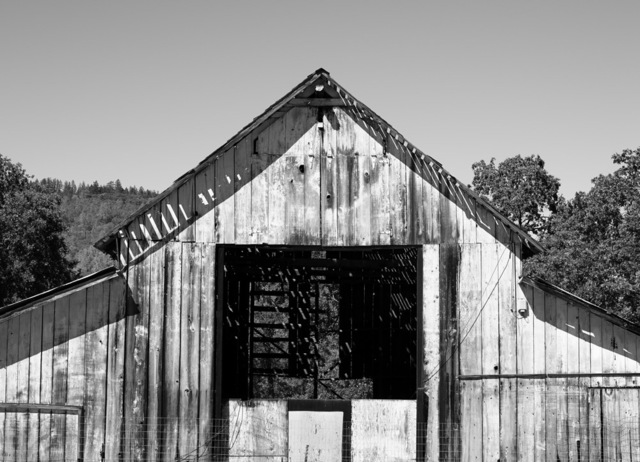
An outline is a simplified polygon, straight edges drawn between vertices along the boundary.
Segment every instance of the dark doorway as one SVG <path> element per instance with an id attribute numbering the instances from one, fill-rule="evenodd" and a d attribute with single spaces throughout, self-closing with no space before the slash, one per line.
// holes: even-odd
<path id="1" fill-rule="evenodd" d="M 327 249 L 276 248 L 267 246 L 226 246 L 221 250 L 223 263 L 218 269 L 221 323 L 218 348 L 222 347 L 217 367 L 223 402 L 229 399 L 415 399 L 416 375 L 417 278 L 418 251 L 416 247 Z"/>

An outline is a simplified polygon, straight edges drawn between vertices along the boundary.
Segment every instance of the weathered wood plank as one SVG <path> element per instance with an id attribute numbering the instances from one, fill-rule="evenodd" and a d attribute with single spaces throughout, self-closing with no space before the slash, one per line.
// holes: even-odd
<path id="1" fill-rule="evenodd" d="M 195 178 L 191 173 L 189 179 L 180 186 L 177 191 L 178 199 L 178 209 L 176 212 L 179 216 L 179 220 L 181 224 L 178 239 L 183 242 L 192 242 L 195 238 L 195 228 L 194 223 L 196 218 L 195 213 L 196 208 L 195 203 L 195 185 Z"/>
<path id="2" fill-rule="evenodd" d="M 52 404 L 53 369 L 53 357 L 55 314 L 55 306 L 54 302 L 48 302 L 42 306 L 42 351 L 41 360 L 40 393 L 39 402 L 42 404 Z M 51 414 L 40 414 L 38 454 L 41 461 L 49 460 L 50 456 Z"/>
<path id="3" fill-rule="evenodd" d="M 162 415 L 165 419 L 162 452 L 166 460 L 174 460 L 177 454 L 179 405 L 181 395 L 180 372 L 180 350 L 174 346 L 180 344 L 181 320 L 182 261 L 182 246 L 178 243 L 171 243 L 166 246 L 166 265 L 167 269 L 166 278 L 165 320 L 162 371 L 163 375 L 162 386 L 162 394 L 163 398 Z"/>
<path id="4" fill-rule="evenodd" d="M 84 390 L 86 382 L 85 375 L 85 343 L 87 304 L 87 291 L 83 289 L 72 293 L 69 298 L 69 323 L 68 372 L 69 376 L 67 389 L 66 404 L 82 406 L 84 399 Z M 65 457 L 71 460 L 78 460 L 78 434 L 77 417 L 68 415 L 66 419 L 66 438 Z"/>
<path id="5" fill-rule="evenodd" d="M 517 325 L 516 286 L 517 275 L 515 273 L 515 262 L 511 249 L 502 246 L 498 246 L 498 253 L 500 256 L 500 265 L 502 269 L 499 274 L 498 291 L 499 318 L 500 374 L 515 374 L 517 370 Z"/>
<path id="6" fill-rule="evenodd" d="M 546 422 L 546 413 L 545 409 L 549 397 L 548 390 L 544 380 L 536 379 L 533 383 L 533 410 L 532 417 L 534 420 L 533 426 L 535 446 L 534 453 L 534 460 L 538 461 L 542 461 L 549 458 L 549 446 L 547 445 Z"/>
<path id="7" fill-rule="evenodd" d="M 5 390 L 6 402 L 17 402 L 18 396 L 19 339 L 20 323 L 20 316 L 14 316 L 7 321 L 8 326 L 7 337 L 7 347 L 6 386 Z M 5 460 L 15 460 L 17 455 L 17 413 L 6 413 L 5 417 L 4 440 L 4 456 Z"/>
<path id="8" fill-rule="evenodd" d="M 125 318 L 126 309 L 125 284 L 123 278 L 117 278 L 110 281 L 108 289 L 109 294 L 108 309 L 109 316 L 108 339 L 106 398 L 105 452 L 105 460 L 120 460 L 123 456 L 121 449 L 124 411 L 123 407 L 124 387 L 125 337 L 126 333 Z"/>
<path id="9" fill-rule="evenodd" d="M 504 264 L 507 260 L 505 251 L 498 255 L 499 248 L 493 244 L 481 244 L 480 267 L 482 290 L 481 309 L 479 323 L 481 327 L 481 368 L 483 375 L 500 374 L 499 339 L 500 326 L 499 309 L 499 280 L 505 269 Z"/>
<path id="10" fill-rule="evenodd" d="M 287 181 L 285 177 L 286 156 L 284 155 L 287 149 L 285 146 L 286 122 L 284 117 L 277 120 L 269 126 L 268 149 L 266 152 L 269 156 L 269 163 L 267 179 L 269 186 L 268 204 L 269 212 L 267 234 L 267 239 L 263 241 L 275 244 L 283 244 L 285 241 L 285 209 Z"/>
<path id="11" fill-rule="evenodd" d="M 617 373 L 625 373 L 630 371 L 627 368 L 625 351 L 625 329 L 619 325 L 613 324 L 613 332 L 612 349 L 614 353 L 614 360 L 613 371 Z M 627 386 L 627 378 L 621 377 L 614 379 L 614 386 Z M 629 377 L 628 385 L 632 385 L 632 379 Z"/>
<path id="12" fill-rule="evenodd" d="M 499 380 L 493 379 L 487 379 L 482 381 L 482 440 L 483 460 L 500 460 L 500 384 Z"/>
<path id="13" fill-rule="evenodd" d="M 141 461 L 146 457 L 146 435 L 145 426 L 146 422 L 147 386 L 147 372 L 146 368 L 148 347 L 149 312 L 148 308 L 149 296 L 149 258 L 128 268 L 128 285 L 132 295 L 127 301 L 125 370 L 124 397 L 125 401 L 124 412 L 127 429 L 127 435 L 125 449 L 125 457 L 129 460 Z"/>
<path id="14" fill-rule="evenodd" d="M 233 243 L 235 233 L 234 228 L 235 224 L 234 217 L 235 205 L 234 188 L 235 168 L 235 149 L 233 147 L 216 160 L 215 170 L 216 174 L 215 187 L 216 203 L 216 242 L 225 243 Z"/>
<path id="15" fill-rule="evenodd" d="M 87 289 L 86 334 L 84 339 L 85 357 L 85 369 L 84 374 L 86 381 L 83 403 L 85 409 L 84 414 L 85 428 L 83 456 L 85 460 L 99 460 L 105 444 L 106 392 L 108 342 L 109 294 L 110 281 L 106 281 L 92 286 Z"/>
<path id="16" fill-rule="evenodd" d="M 603 432 L 602 439 L 604 460 L 609 461 L 616 461 L 621 460 L 621 455 L 623 451 L 620 430 L 621 425 L 620 416 L 620 402 L 618 394 L 620 391 L 613 388 L 606 388 L 602 390 L 602 418 Z"/>
<path id="17" fill-rule="evenodd" d="M 536 420 L 535 379 L 518 379 L 517 412 L 517 461 L 537 462 L 536 457 L 535 418 Z"/>
<path id="18" fill-rule="evenodd" d="M 440 245 L 425 245 L 422 249 L 423 276 L 422 289 L 422 310 L 423 344 L 422 384 L 429 411 L 426 416 L 426 456 L 428 460 L 438 460 L 439 455 L 440 431 L 439 401 L 441 356 L 440 345 L 440 330 L 441 326 L 440 311 L 440 298 L 444 294 L 440 294 Z"/>
<path id="19" fill-rule="evenodd" d="M 579 369 L 580 373 L 585 375 L 579 379 L 580 391 L 579 399 L 580 415 L 580 431 L 581 453 L 585 455 L 589 455 L 589 396 L 588 391 L 591 381 L 587 374 L 591 374 L 591 339 L 592 334 L 590 324 L 589 311 L 581 306 L 578 310 L 579 350 Z"/>
<path id="20" fill-rule="evenodd" d="M 197 242 L 215 242 L 216 236 L 216 217 L 214 211 L 216 203 L 216 193 L 217 189 L 215 185 L 216 175 L 215 171 L 217 163 L 211 159 L 206 167 L 197 174 L 196 179 L 196 206 L 197 220 L 195 223 L 195 238 Z"/>
<path id="21" fill-rule="evenodd" d="M 342 460 L 343 412 L 323 412 L 301 411 L 291 411 L 289 415 L 289 426 L 288 437 L 289 443 L 287 460 L 291 462 L 320 462 L 330 460 Z M 359 460 L 376 460 L 368 458 Z"/>
<path id="22" fill-rule="evenodd" d="M 389 158 L 384 151 L 384 142 L 382 136 L 371 127 L 370 132 L 369 153 L 370 151 L 371 213 L 371 237 L 373 245 L 390 245 L 390 186 L 389 182 L 390 168 Z"/>
<path id="23" fill-rule="evenodd" d="M 202 250 L 201 307 L 200 316 L 199 375 L 199 402 L 198 406 L 199 426 L 199 433 L 198 438 L 200 446 L 206 443 L 211 444 L 210 440 L 213 434 L 214 428 L 211 422 L 215 415 L 214 408 L 213 382 L 214 364 L 213 360 L 215 340 L 214 336 L 215 330 L 215 295 L 216 279 L 215 268 L 216 250 L 215 245 L 203 245 Z M 206 452 L 203 461 L 212 461 L 211 452 Z"/>
<path id="24" fill-rule="evenodd" d="M 6 402 L 7 361 L 8 337 L 8 320 L 0 321 L 0 402 Z M 4 413 L 0 413 L 0 457 L 4 459 L 5 437 L 5 419 L 6 417 Z"/>
<path id="25" fill-rule="evenodd" d="M 254 153 L 251 157 L 251 182 L 248 186 L 250 189 L 250 199 L 251 203 L 250 212 L 250 227 L 249 242 L 256 244 L 266 242 L 269 232 L 268 228 L 269 218 L 269 198 L 270 186 L 268 180 L 269 176 L 267 171 L 269 162 L 271 156 L 267 154 L 260 154 Z"/>
<path id="26" fill-rule="evenodd" d="M 30 314 L 31 316 L 29 366 L 29 375 L 28 402 L 31 404 L 40 404 L 40 398 L 42 357 L 43 309 L 41 305 L 32 309 Z M 26 460 L 33 461 L 38 459 L 39 435 L 40 420 L 38 414 L 29 414 L 28 419 L 27 452 Z"/>
<path id="27" fill-rule="evenodd" d="M 614 349 L 615 341 L 613 331 L 613 324 L 609 321 L 603 318 L 602 323 L 602 342 L 601 346 L 602 352 L 602 369 L 603 373 L 610 374 L 615 372 L 615 363 L 616 357 Z M 604 386 L 615 386 L 615 379 L 606 375 L 603 379 Z"/>
<path id="28" fill-rule="evenodd" d="M 288 457 L 288 421 L 287 402 L 283 400 L 263 401 L 258 401 L 251 403 L 232 400 L 228 402 L 229 432 L 229 456 L 239 460 L 257 454 L 261 455 L 260 459 L 266 462 L 278 462 Z"/>
<path id="29" fill-rule="evenodd" d="M 67 396 L 68 377 L 69 329 L 69 315 L 70 301 L 68 296 L 55 301 L 55 315 L 53 364 L 54 370 L 53 374 L 52 401 L 55 404 L 61 404 L 66 402 Z M 51 423 L 51 444 L 50 459 L 55 460 L 65 459 L 66 415 L 53 415 Z"/>
<path id="30" fill-rule="evenodd" d="M 568 460 L 573 461 L 578 461 L 578 446 L 580 439 L 580 398 L 581 388 L 578 378 L 568 378 L 567 383 L 567 428 Z M 578 374 L 580 370 L 579 343 L 580 342 L 579 325 L 579 314 L 578 307 L 572 303 L 568 303 L 567 306 L 567 370 L 569 374 Z"/>
<path id="31" fill-rule="evenodd" d="M 512 379 L 500 379 L 500 460 L 517 460 L 517 415 L 518 409 L 517 404 L 517 381 Z"/>
<path id="32" fill-rule="evenodd" d="M 321 184 L 320 180 L 322 159 L 320 151 L 321 139 L 321 134 L 316 124 L 318 115 L 317 110 L 307 110 L 306 115 L 306 125 L 310 126 L 304 136 L 305 141 L 302 152 L 304 171 L 304 227 L 306 234 L 306 238 L 305 242 L 310 245 L 320 245 L 322 241 L 321 216 Z"/>
<path id="33" fill-rule="evenodd" d="M 183 244 L 182 249 L 182 270 L 181 305 L 180 310 L 181 316 L 180 339 L 180 355 L 179 376 L 181 396 L 179 402 L 179 415 L 180 421 L 178 449 L 180 457 L 185 457 L 189 454 L 194 454 L 198 447 L 198 422 L 199 384 L 199 356 L 200 346 L 199 342 L 200 326 L 200 304 L 202 257 L 200 244 Z"/>
<path id="34" fill-rule="evenodd" d="M 23 403 L 28 402 L 29 392 L 29 362 L 31 327 L 31 317 L 30 312 L 26 311 L 19 315 L 19 325 L 18 350 L 17 387 L 16 402 Z M 17 438 L 16 455 L 18 461 L 26 461 L 28 443 L 27 439 L 28 433 L 28 416 L 24 413 L 20 412 L 15 414 L 17 422 L 16 433 Z"/>
<path id="35" fill-rule="evenodd" d="M 481 265 L 481 246 L 477 244 L 467 244 L 461 246 L 460 274 L 459 278 L 460 290 L 459 320 L 460 326 L 460 375 L 477 374 L 482 374 L 482 331 L 481 304 L 482 298 Z"/>
<path id="36" fill-rule="evenodd" d="M 600 373 L 604 372 L 603 365 L 603 355 L 604 343 L 602 332 L 602 318 L 594 313 L 590 313 L 590 325 L 591 339 L 590 358 L 591 374 Z M 592 376 L 591 381 L 591 386 L 594 387 L 603 385 L 602 377 Z"/>
<path id="37" fill-rule="evenodd" d="M 147 457 L 150 462 L 161 460 L 161 444 L 163 388 L 162 384 L 163 378 L 162 360 L 164 353 L 164 320 L 165 314 L 164 310 L 165 284 L 165 251 L 158 251 L 150 256 L 150 271 L 149 316 L 149 346 L 148 369 L 148 387 L 147 418 L 148 437 L 147 444 L 148 450 Z"/>
<path id="38" fill-rule="evenodd" d="M 556 432 L 557 436 L 558 457 L 562 460 L 568 460 L 568 440 L 569 436 L 568 432 L 569 428 L 568 415 L 568 385 L 567 380 L 556 380 L 557 386 L 557 399 L 556 403 L 557 413 L 557 428 Z M 555 353 L 557 368 L 557 372 L 566 373 L 568 369 L 568 309 L 567 302 L 560 298 L 556 298 L 556 349 Z"/>
<path id="39" fill-rule="evenodd" d="M 405 182 L 406 174 L 406 165 L 405 152 L 392 135 L 387 134 L 387 147 L 390 166 L 389 176 L 391 236 L 390 243 L 393 245 L 403 244 L 407 242 L 408 228 L 407 194 L 407 186 Z"/>
<path id="40" fill-rule="evenodd" d="M 603 448 L 602 433 L 602 388 L 592 388 L 588 390 L 590 395 L 589 404 L 589 460 L 594 461 L 601 461 L 605 460 L 602 453 Z"/>
<path id="41" fill-rule="evenodd" d="M 465 462 L 470 461 L 483 461 L 483 406 L 482 381 L 471 380 L 473 381 L 463 381 L 460 386 L 461 394 L 461 451 L 461 461 Z"/>
<path id="42" fill-rule="evenodd" d="M 336 138 L 339 130 L 336 123 L 337 118 L 333 110 L 323 112 L 323 126 L 321 142 L 321 171 L 320 178 L 321 190 L 322 236 L 322 244 L 326 246 L 338 245 L 338 190 Z"/>
<path id="43" fill-rule="evenodd" d="M 351 412 L 351 462 L 358 462 L 404 460 L 416 460 L 416 401 L 404 400 L 353 400 Z M 435 459 L 427 458 L 427 460 L 439 460 L 437 450 Z"/>
<path id="44" fill-rule="evenodd" d="M 234 243 L 239 244 L 246 244 L 250 242 L 251 226 L 251 214 L 252 210 L 251 203 L 251 162 L 252 142 L 251 137 L 245 137 L 237 143 L 235 154 L 235 164 L 233 180 L 234 182 L 234 226 L 235 236 Z"/>

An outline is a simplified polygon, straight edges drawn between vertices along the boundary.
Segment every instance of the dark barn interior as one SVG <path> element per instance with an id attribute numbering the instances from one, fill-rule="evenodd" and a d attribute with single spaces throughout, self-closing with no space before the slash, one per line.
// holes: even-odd
<path id="1" fill-rule="evenodd" d="M 220 339 L 222 352 L 217 369 L 222 371 L 223 399 L 412 399 L 416 394 L 417 249 L 412 247 L 388 248 L 278 248 L 263 246 L 226 246 L 221 249 L 222 277 L 217 280 L 223 284 L 221 303 L 223 319 Z"/>

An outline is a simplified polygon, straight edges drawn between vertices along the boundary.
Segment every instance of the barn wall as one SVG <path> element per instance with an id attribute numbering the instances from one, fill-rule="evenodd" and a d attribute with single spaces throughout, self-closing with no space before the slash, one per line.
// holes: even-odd
<path id="1" fill-rule="evenodd" d="M 0 320 L 0 417 L 0 453 L 8 460 L 76 460 L 82 451 L 93 460 L 97 460 L 105 442 L 105 421 L 114 422 L 121 418 L 122 406 L 113 405 L 122 384 L 123 364 L 111 359 L 119 348 L 118 337 L 125 314 L 125 285 L 122 279 L 112 277 L 72 291 Z M 13 409 L 5 403 L 16 405 Z"/>
<path id="2" fill-rule="evenodd" d="M 460 440 L 466 460 L 475 460 L 473 455 L 483 454 L 486 460 L 543 460 L 547 457 L 562 460 L 578 460 L 578 452 L 583 457 L 591 450 L 600 451 L 599 430 L 590 432 L 590 419 L 595 419 L 589 395 L 591 387 L 637 387 L 640 376 L 640 342 L 637 334 L 622 327 L 620 322 L 582 303 L 518 281 L 521 270 L 520 252 L 517 246 L 514 253 L 500 244 L 484 244 L 459 245 L 458 294 L 457 312 L 459 316 L 456 334 L 459 347 L 459 403 L 455 404 L 453 419 L 460 423 Z M 436 380 L 443 380 L 457 373 L 449 367 L 448 374 L 440 372 Z M 637 409 L 628 408 L 635 416 L 634 429 L 638 426 Z M 620 413 L 628 405 L 619 401 Z M 441 430 L 446 421 L 440 418 Z M 440 335 L 447 337 L 446 328 Z M 442 395 L 442 385 L 436 385 Z M 459 415 L 454 414 L 459 405 Z"/>
<path id="3" fill-rule="evenodd" d="M 207 160 L 208 164 L 146 213 L 131 223 L 120 240 L 121 262 L 125 264 L 161 246 L 163 241 L 174 239 L 186 242 L 251 244 L 350 246 L 373 245 L 416 245 L 434 243 L 508 243 L 515 238 L 507 227 L 459 187 L 454 179 L 447 179 L 438 173 L 438 164 L 426 164 L 405 146 L 376 125 L 367 125 L 354 109 L 338 108 L 294 107 L 281 117 L 259 127 L 220 156 Z"/>

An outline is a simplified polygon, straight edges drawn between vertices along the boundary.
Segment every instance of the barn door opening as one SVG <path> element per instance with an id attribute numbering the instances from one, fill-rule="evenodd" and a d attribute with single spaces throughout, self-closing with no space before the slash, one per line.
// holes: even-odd
<path id="1" fill-rule="evenodd" d="M 416 394 L 417 248 L 276 248 L 264 246 L 228 246 L 223 249 L 223 266 L 218 269 L 221 318 L 217 371 L 223 401 L 233 398 L 322 399 L 413 399 Z"/>

